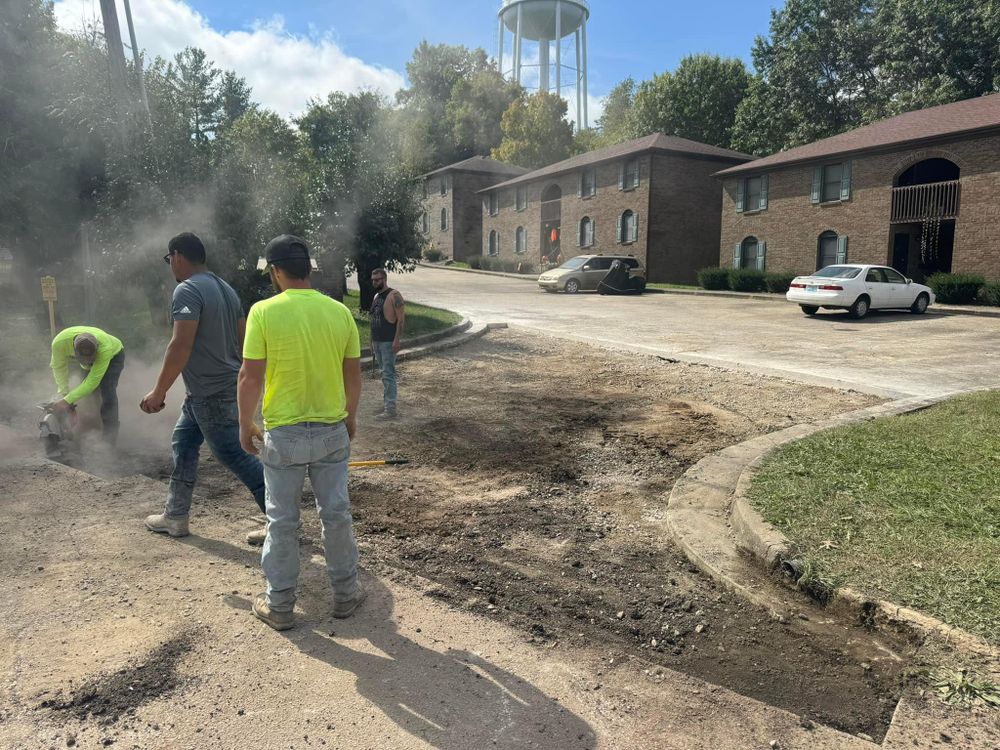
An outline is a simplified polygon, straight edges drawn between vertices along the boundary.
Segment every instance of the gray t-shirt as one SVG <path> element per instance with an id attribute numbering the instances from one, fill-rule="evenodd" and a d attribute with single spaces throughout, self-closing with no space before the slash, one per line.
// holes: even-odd
<path id="1" fill-rule="evenodd" d="M 210 272 L 202 272 L 179 284 L 173 293 L 171 314 L 174 321 L 195 320 L 199 322 L 190 358 L 182 373 L 187 393 L 196 398 L 208 397 L 228 391 L 235 395 L 238 373 L 242 364 L 238 329 L 239 321 L 245 317 L 237 294 L 228 284 Z"/>

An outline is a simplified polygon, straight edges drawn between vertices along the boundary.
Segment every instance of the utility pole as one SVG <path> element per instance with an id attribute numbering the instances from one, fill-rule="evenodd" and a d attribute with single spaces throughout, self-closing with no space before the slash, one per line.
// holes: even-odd
<path id="1" fill-rule="evenodd" d="M 112 92 L 118 107 L 119 127 L 124 136 L 125 130 L 125 118 L 129 110 L 129 96 L 126 77 L 124 52 L 117 12 L 114 0 L 100 0 L 100 4 L 108 54 Z"/>
<path id="2" fill-rule="evenodd" d="M 130 6 L 130 0 L 124 0 L 124 6 L 136 73 L 139 87 L 139 91 L 146 119 L 146 123 L 151 135 L 152 131 L 152 122 L 144 80 L 142 61 L 136 37 Z"/>

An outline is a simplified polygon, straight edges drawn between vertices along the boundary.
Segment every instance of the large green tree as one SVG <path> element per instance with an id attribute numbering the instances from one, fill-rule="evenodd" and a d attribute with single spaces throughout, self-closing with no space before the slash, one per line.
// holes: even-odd
<path id="1" fill-rule="evenodd" d="M 563 98 L 547 92 L 539 92 L 529 96 L 522 96 L 515 100 L 502 116 L 501 127 L 503 138 L 499 146 L 493 150 L 492 155 L 495 159 L 531 169 L 536 169 L 566 159 L 573 153 L 574 141 L 572 127 L 566 119 L 567 103 Z"/>
<path id="2" fill-rule="evenodd" d="M 314 101 L 297 122 L 320 169 L 321 185 L 318 196 L 318 240 L 335 252 L 357 272 L 363 307 L 369 305 L 373 295 L 369 274 L 378 266 L 390 269 L 410 268 L 420 255 L 422 240 L 418 230 L 418 221 L 422 210 L 414 186 L 414 175 L 401 163 L 398 147 L 387 124 L 388 105 L 373 92 L 350 94 L 332 93 L 323 101 Z"/>
<path id="3" fill-rule="evenodd" d="M 633 128 L 639 136 L 660 132 L 726 148 L 730 148 L 736 109 L 745 96 L 752 78 L 741 60 L 714 55 L 700 54 L 683 58 L 674 71 L 656 75 L 639 86 L 635 96 Z"/>
<path id="4" fill-rule="evenodd" d="M 633 78 L 628 77 L 612 88 L 603 101 L 604 108 L 598 127 L 602 134 L 603 141 L 609 145 L 626 141 L 637 137 L 635 123 L 635 101 L 637 85 Z"/>

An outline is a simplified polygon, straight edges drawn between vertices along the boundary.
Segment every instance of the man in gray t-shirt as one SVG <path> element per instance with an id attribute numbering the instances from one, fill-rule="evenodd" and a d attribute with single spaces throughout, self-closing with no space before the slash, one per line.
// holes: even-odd
<path id="1" fill-rule="evenodd" d="M 183 233 L 170 240 L 165 258 L 178 282 L 172 302 L 173 333 L 155 386 L 139 405 L 143 412 L 154 414 L 164 409 L 167 392 L 179 376 L 183 377 L 186 395 L 172 438 L 174 465 L 164 512 L 146 517 L 146 527 L 153 531 L 179 537 L 188 535 L 188 520 L 198 469 L 200 446 L 206 442 L 218 461 L 232 471 L 250 490 L 261 512 L 265 511 L 263 469 L 259 460 L 243 451 L 239 439 L 239 424 L 236 390 L 246 320 L 238 296 L 228 284 L 206 269 L 205 249 L 199 238 L 192 233 Z M 263 534 L 253 533 L 247 541 L 255 541 Z"/>

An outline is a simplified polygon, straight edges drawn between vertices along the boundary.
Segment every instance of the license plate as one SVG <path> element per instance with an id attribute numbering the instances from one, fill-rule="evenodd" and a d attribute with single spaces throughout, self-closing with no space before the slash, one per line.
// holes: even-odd
<path id="1" fill-rule="evenodd" d="M 818 286 L 812 285 L 807 285 L 806 290 L 808 292 L 813 293 L 817 291 L 818 290 Z"/>

